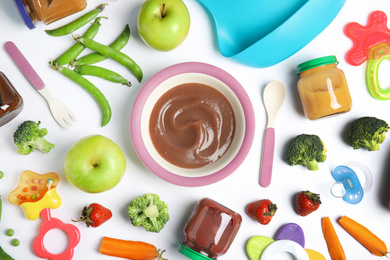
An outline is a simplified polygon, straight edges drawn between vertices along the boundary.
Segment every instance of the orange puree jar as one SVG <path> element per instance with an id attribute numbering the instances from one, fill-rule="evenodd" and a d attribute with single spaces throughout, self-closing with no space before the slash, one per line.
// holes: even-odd
<path id="1" fill-rule="evenodd" d="M 335 56 L 327 56 L 305 62 L 297 66 L 297 73 L 300 77 L 297 85 L 305 116 L 309 119 L 313 120 L 330 116 L 347 112 L 351 110 L 352 106 L 352 102 L 349 90 L 344 73 L 344 72 L 337 67 L 338 62 Z"/>
<path id="2" fill-rule="evenodd" d="M 39 21 L 49 24 L 53 22 L 85 9 L 87 5 L 86 0 L 14 0 L 17 7 L 22 18 L 27 26 L 31 29 L 35 28 L 35 24 Z"/>

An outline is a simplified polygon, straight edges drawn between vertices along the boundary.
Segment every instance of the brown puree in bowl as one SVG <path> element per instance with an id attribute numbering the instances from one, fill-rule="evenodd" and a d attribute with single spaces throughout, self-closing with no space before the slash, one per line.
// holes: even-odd
<path id="1" fill-rule="evenodd" d="M 234 112 L 230 103 L 224 95 L 213 87 L 204 84 L 196 83 L 187 83 L 177 86 L 169 90 L 160 97 L 156 103 L 151 113 L 149 124 L 150 137 L 155 148 L 160 155 L 168 162 L 176 166 L 187 169 L 204 167 L 213 163 L 223 156 L 228 149 L 234 137 L 236 120 Z"/>

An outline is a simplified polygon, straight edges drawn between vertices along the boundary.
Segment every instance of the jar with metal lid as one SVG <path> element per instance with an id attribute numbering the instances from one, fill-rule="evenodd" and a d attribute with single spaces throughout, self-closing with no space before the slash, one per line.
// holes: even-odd
<path id="1" fill-rule="evenodd" d="M 352 101 L 347 83 L 344 72 L 337 67 L 338 62 L 335 56 L 327 56 L 305 62 L 297 66 L 297 73 L 300 77 L 297 85 L 305 116 L 309 119 L 313 120 L 347 112 L 351 110 L 352 106 Z"/>
<path id="2" fill-rule="evenodd" d="M 35 24 L 39 21 L 49 24 L 53 22 L 63 18 L 80 11 L 86 8 L 87 4 L 86 0 L 14 0 L 17 7 L 22 18 L 27 26 L 31 29 L 35 28 Z"/>
<path id="3" fill-rule="evenodd" d="M 0 71 L 0 126 L 1 126 L 7 123 L 17 116 L 21 111 L 23 107 L 23 102 L 22 98 L 19 94 L 5 75 Z"/>
<path id="4" fill-rule="evenodd" d="M 193 260 L 214 260 L 218 257 L 226 253 L 233 241 L 240 227 L 242 220 L 240 215 L 220 204 L 208 198 L 202 198 L 197 204 L 184 228 L 184 232 L 185 238 L 184 242 L 179 244 L 178 251 Z"/>

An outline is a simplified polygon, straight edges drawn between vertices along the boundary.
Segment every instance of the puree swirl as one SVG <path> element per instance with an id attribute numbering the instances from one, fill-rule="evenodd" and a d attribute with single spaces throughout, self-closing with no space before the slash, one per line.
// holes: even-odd
<path id="1" fill-rule="evenodd" d="M 169 90 L 160 97 L 156 103 L 151 113 L 149 124 L 150 137 L 155 148 L 160 155 L 167 161 L 174 165 L 184 168 L 200 168 L 211 164 L 218 160 L 228 149 L 234 137 L 235 131 L 235 117 L 234 112 L 230 103 L 224 95 L 213 87 L 204 84 L 196 83 L 186 83 L 177 86 Z"/>

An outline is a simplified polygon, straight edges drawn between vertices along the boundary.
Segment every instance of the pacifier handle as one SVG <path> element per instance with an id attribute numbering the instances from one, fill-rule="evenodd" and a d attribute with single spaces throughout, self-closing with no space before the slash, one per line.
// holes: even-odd
<path id="1" fill-rule="evenodd" d="M 335 182 L 332 186 L 330 191 L 333 196 L 337 198 L 343 198 L 346 194 L 349 191 L 344 187 L 351 187 L 352 185 L 349 179 L 345 179 L 347 180 L 339 181 Z"/>
<path id="2" fill-rule="evenodd" d="M 384 59 L 390 60 L 390 47 L 387 43 L 383 43 L 371 48 L 369 60 L 368 58 L 366 73 L 366 77 L 368 89 L 371 95 L 375 98 L 379 100 L 386 100 L 390 99 L 390 88 L 384 89 L 381 88 L 379 82 L 379 67 Z"/>
<path id="3" fill-rule="evenodd" d="M 38 236 L 34 240 L 33 245 L 33 249 L 36 255 L 42 258 L 54 260 L 67 260 L 72 259 L 74 253 L 74 249 L 80 241 L 80 234 L 79 229 L 75 226 L 71 224 L 65 224 L 60 220 L 56 218 L 51 218 L 50 209 L 46 208 L 39 213 L 43 219 L 43 221 L 40 227 Z M 60 254 L 53 254 L 48 251 L 47 250 L 44 245 L 44 238 L 48 231 L 53 229 L 60 229 L 64 231 L 68 236 L 69 240 L 68 246 L 66 250 Z"/>

